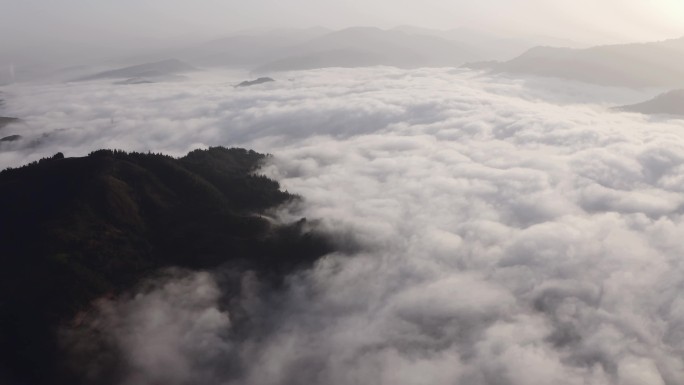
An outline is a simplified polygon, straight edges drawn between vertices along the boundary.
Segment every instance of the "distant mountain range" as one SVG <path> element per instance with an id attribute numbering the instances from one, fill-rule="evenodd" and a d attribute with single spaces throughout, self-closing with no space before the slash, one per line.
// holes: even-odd
<path id="1" fill-rule="evenodd" d="M 121 78 L 146 79 L 167 71 L 152 68 L 168 61 L 169 57 L 177 58 L 185 62 L 204 67 L 223 67 L 252 70 L 262 73 L 291 70 L 300 70 L 331 67 L 393 66 L 402 68 L 459 66 L 466 62 L 485 60 L 503 60 L 512 58 L 539 44 L 552 44 L 575 47 L 579 44 L 566 40 L 547 38 L 506 38 L 468 29 L 440 30 L 406 26 L 386 30 L 368 27 L 355 27 L 335 31 L 323 28 L 293 29 L 281 29 L 263 32 L 251 32 L 181 48 L 167 49 L 127 59 L 127 62 L 151 62 L 142 67 L 138 65 L 88 76 L 83 79 Z"/>
<path id="2" fill-rule="evenodd" d="M 331 30 L 319 27 L 304 29 L 279 29 L 261 33 L 243 34 L 215 40 L 174 52 L 168 54 L 179 58 L 180 57 L 203 66 L 223 66 L 237 68 L 252 68 L 288 55 L 291 48 L 328 34 Z"/>
<path id="3" fill-rule="evenodd" d="M 258 72 L 297 70 L 327 67 L 354 67 L 384 65 L 406 68 L 423 67 L 457 66 L 468 60 L 479 60 L 484 58 L 477 48 L 463 43 L 451 41 L 440 37 L 413 34 L 398 30 L 383 30 L 376 28 L 357 27 L 329 33 L 288 49 L 287 55 L 257 68 Z"/>
<path id="4" fill-rule="evenodd" d="M 684 38 L 656 42 L 600 46 L 584 49 L 577 49 L 546 47 L 538 47 L 531 49 L 513 60 L 492 65 L 491 69 L 497 72 L 504 72 L 516 74 L 527 74 L 562 78 L 609 86 L 644 87 L 684 87 Z"/>
<path id="5" fill-rule="evenodd" d="M 72 67 L 67 73 L 82 71 L 79 80 L 120 79 L 129 84 L 160 80 L 195 70 L 195 65 L 205 67 L 226 67 L 262 73 L 332 67 L 355 67 L 383 65 L 404 68 L 429 67 L 457 67 L 467 63 L 469 68 L 480 69 L 484 68 L 499 72 L 555 77 L 611 86 L 681 88 L 684 83 L 684 38 L 647 43 L 607 45 L 585 48 L 573 41 L 543 37 L 503 37 L 469 29 L 437 30 L 408 26 L 389 29 L 356 27 L 333 31 L 325 28 L 283 29 L 264 32 L 251 32 L 200 43 L 156 50 L 126 58 L 112 59 L 96 68 L 120 68 L 82 76 L 87 66 Z M 10 71 L 26 78 L 30 72 L 27 66 L 15 67 L 0 63 L 0 78 L 8 78 Z M 64 77 L 66 72 L 53 69 L 52 78 Z M 148 63 L 139 65 L 125 66 L 132 63 Z M 74 63 L 75 66 L 89 63 Z"/>
<path id="6" fill-rule="evenodd" d="M 483 60 L 508 60 L 517 56 L 529 49 L 536 46 L 556 46 L 574 48 L 579 48 L 584 45 L 571 40 L 540 36 L 522 37 L 504 37 L 485 32 L 467 28 L 458 28 L 447 30 L 439 30 L 410 26 L 400 26 L 391 30 L 394 31 L 399 31 L 410 34 L 437 37 L 446 40 L 462 44 L 468 45 L 476 49 Z"/>
<path id="7" fill-rule="evenodd" d="M 504 38 L 469 29 L 439 30 L 406 26 L 386 30 L 368 27 L 356 27 L 333 31 L 320 28 L 304 30 L 281 30 L 273 33 L 249 35 L 219 40 L 202 47 L 206 50 L 222 50 L 209 56 L 205 50 L 204 57 L 197 62 L 211 65 L 234 66 L 235 64 L 250 65 L 258 72 L 311 69 L 329 67 L 354 67 L 382 65 L 406 68 L 425 67 L 459 66 L 468 61 L 509 59 L 538 44 L 556 44 L 575 47 L 579 44 L 567 40 L 544 38 Z M 193 57 L 187 57 L 188 61 L 194 62 Z"/>
<path id="8" fill-rule="evenodd" d="M 680 89 L 671 91 L 661 94 L 650 100 L 637 104 L 618 107 L 616 109 L 621 111 L 636 112 L 646 114 L 663 114 L 684 116 L 684 89 Z"/>
<path id="9" fill-rule="evenodd" d="M 178 159 L 163 155 L 101 150 L 80 158 L 66 158 L 61 153 L 23 167 L 0 172 L 0 343 L 0 383 L 7 374 L 18 384 L 119 384 L 115 374 L 124 360 L 116 350 L 98 349 L 89 359 L 104 369 L 101 378 L 84 378 L 85 370 L 67 365 L 66 351 L 57 338 L 60 325 L 70 324 L 78 313 L 88 311 L 91 301 L 102 296 L 117 296 L 163 268 L 207 269 L 228 266 L 238 288 L 244 273 L 255 274 L 263 285 L 278 285 L 290 272 L 308 267 L 321 256 L 333 250 L 332 243 L 303 219 L 289 224 L 277 224 L 265 216 L 268 211 L 298 198 L 280 190 L 278 182 L 253 173 L 267 157 L 252 150 L 217 148 L 198 150 Z"/>
<path id="10" fill-rule="evenodd" d="M 131 66 L 102 72 L 77 79 L 83 81 L 105 79 L 136 79 L 139 83 L 141 79 L 162 79 L 188 72 L 197 71 L 195 67 L 176 59 L 168 59 L 166 60 Z"/>

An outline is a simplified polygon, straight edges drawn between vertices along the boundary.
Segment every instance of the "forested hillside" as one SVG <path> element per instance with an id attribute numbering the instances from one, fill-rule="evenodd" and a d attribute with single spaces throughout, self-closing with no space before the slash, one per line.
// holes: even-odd
<path id="1" fill-rule="evenodd" d="M 88 307 L 92 300 L 105 295 L 114 296 L 162 268 L 175 267 L 206 269 L 228 264 L 239 271 L 253 271 L 265 280 L 277 285 L 287 273 L 308 265 L 333 249 L 323 236 L 306 230 L 305 220 L 287 225 L 276 225 L 261 214 L 297 197 L 280 190 L 278 182 L 253 174 L 266 156 L 253 151 L 217 147 L 206 150 L 196 150 L 179 159 L 163 155 L 101 150 L 81 158 L 66 158 L 61 154 L 20 168 L 3 170 L 0 174 L 0 302 L 0 361 L 9 365 L 2 369 L 11 378 L 46 384 L 75 381 L 66 370 L 56 336 L 57 328 Z"/>

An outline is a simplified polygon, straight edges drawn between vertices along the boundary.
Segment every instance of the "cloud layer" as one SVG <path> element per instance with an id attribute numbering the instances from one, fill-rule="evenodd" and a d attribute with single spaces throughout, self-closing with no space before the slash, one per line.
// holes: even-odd
<path id="1" fill-rule="evenodd" d="M 237 74 L 203 75 L 182 83 L 118 86 L 101 83 L 19 86 L 6 89 L 7 112 L 24 119 L 24 126 L 13 126 L 26 140 L 1 145 L 0 165 L 13 166 L 60 151 L 71 157 L 102 147 L 181 154 L 190 149 L 210 145 L 242 145 L 276 154 L 262 172 L 278 179 L 287 190 L 305 196 L 305 204 L 279 214 L 322 219 L 322 225 L 362 245 L 362 251 L 351 256 L 331 255 L 311 270 L 290 278 L 287 291 L 274 300 L 246 282 L 235 304 L 217 294 L 223 272 L 178 278 L 108 307 L 102 319 L 118 319 L 114 338 L 133 363 L 126 381 L 189 383 L 198 379 L 224 384 L 401 384 L 456 383 L 479 385 L 591 384 L 676 385 L 684 376 L 684 269 L 681 236 L 684 232 L 684 121 L 611 112 L 605 107 L 646 99 L 646 93 L 534 79 L 518 80 L 447 69 L 405 71 L 387 68 L 349 70 L 334 69 L 294 73 L 274 83 L 239 90 L 232 87 L 240 78 Z M 219 361 L 240 367 L 229 375 L 215 371 Z M 252 327 L 236 332 L 234 318 L 255 320 Z M 165 354 L 146 355 L 144 347 L 158 346 Z M 204 352 L 218 352 L 207 361 L 198 361 Z M 183 371 L 168 378 L 168 365 Z M 187 294 L 179 304 L 174 289 Z"/>

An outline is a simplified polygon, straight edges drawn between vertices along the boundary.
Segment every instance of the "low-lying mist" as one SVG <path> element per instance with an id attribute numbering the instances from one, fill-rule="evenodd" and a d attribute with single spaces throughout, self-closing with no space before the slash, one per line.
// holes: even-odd
<path id="1" fill-rule="evenodd" d="M 518 79 L 454 69 L 403 70 L 381 67 L 366 69 L 333 69 L 283 73 L 272 82 L 239 89 L 233 86 L 250 77 L 237 73 L 196 73 L 184 81 L 117 86 L 106 81 L 5 86 L 3 114 L 23 121 L 2 128 L 0 135 L 21 134 L 22 140 L 0 144 L 0 167 L 17 166 L 60 151 L 67 156 L 81 156 L 101 147 L 178 154 L 213 145 L 243 146 L 275 155 L 261 171 L 305 200 L 277 214 L 283 221 L 303 216 L 319 219 L 321 227 L 359 246 L 352 255 L 329 255 L 309 270 L 290 276 L 281 291 L 260 290 L 258 283 L 246 278 L 233 306 L 222 306 L 222 270 L 198 273 L 174 272 L 120 298 L 103 300 L 92 314 L 89 326 L 102 331 L 107 345 L 123 352 L 121 384 L 409 384 L 530 385 L 563 384 L 678 385 L 684 377 L 684 268 L 681 235 L 684 230 L 684 120 L 612 111 L 610 107 L 645 101 L 663 90 L 630 90 L 535 78 Z M 65 331 L 70 347 L 81 360 L 90 348 L 71 331 Z M 86 360 L 82 370 L 98 370 L 98 362 Z M 252 324 L 234 333 L 235 319 Z"/>

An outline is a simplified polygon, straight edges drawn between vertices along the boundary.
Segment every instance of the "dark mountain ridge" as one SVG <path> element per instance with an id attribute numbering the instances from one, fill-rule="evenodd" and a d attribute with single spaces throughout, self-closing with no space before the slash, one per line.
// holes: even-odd
<path id="1" fill-rule="evenodd" d="M 3 267 L 0 271 L 0 380 L 6 375 L 20 383 L 44 384 L 85 383 L 78 373 L 71 372 L 63 360 L 64 351 L 57 338 L 57 331 L 78 313 L 87 309 L 92 301 L 104 295 L 116 295 L 163 268 L 209 269 L 228 265 L 237 271 L 254 272 L 264 281 L 278 286 L 287 274 L 310 265 L 321 256 L 333 250 L 332 243 L 324 236 L 312 230 L 305 220 L 290 224 L 276 224 L 264 217 L 268 211 L 298 198 L 281 190 L 277 182 L 254 173 L 267 157 L 251 150 L 218 148 L 194 151 L 179 159 L 163 155 L 101 150 L 81 158 L 65 158 L 61 153 L 23 167 L 0 172 L 0 254 Z"/>

